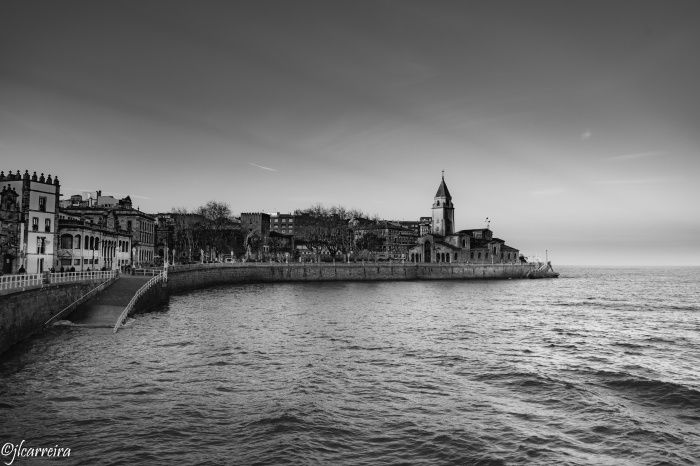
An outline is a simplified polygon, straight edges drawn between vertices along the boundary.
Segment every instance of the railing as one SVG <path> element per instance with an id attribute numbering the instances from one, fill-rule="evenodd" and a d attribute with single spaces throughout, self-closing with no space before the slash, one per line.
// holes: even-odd
<path id="1" fill-rule="evenodd" d="M 49 283 L 53 284 L 56 283 L 63 283 L 85 281 L 106 280 L 116 277 L 119 271 L 111 270 L 109 271 L 100 271 L 78 272 L 64 272 L 54 273 L 49 275 Z"/>
<path id="2" fill-rule="evenodd" d="M 64 308 L 45 322 L 45 326 L 49 325 L 53 322 L 61 318 L 70 311 L 94 296 L 99 292 L 118 279 L 119 275 L 115 273 L 97 286 Z"/>
<path id="3" fill-rule="evenodd" d="M 39 286 L 43 284 L 43 274 L 18 274 L 16 275 L 8 275 L 0 276 L 0 291 L 26 288 L 28 287 Z"/>
<path id="4" fill-rule="evenodd" d="M 12 290 L 17 290 L 21 291 L 30 287 L 34 288 L 46 285 L 94 281 L 103 281 L 111 279 L 117 276 L 119 272 L 114 269 L 109 271 L 70 272 L 34 274 L 17 274 L 0 276 L 0 292 Z"/>
<path id="5" fill-rule="evenodd" d="M 164 271 L 162 270 L 164 269 L 158 269 L 152 268 L 154 269 L 133 269 L 131 274 L 133 275 L 140 276 L 154 276 L 159 274 Z"/>
<path id="6" fill-rule="evenodd" d="M 163 282 L 167 282 L 167 268 L 164 271 L 153 277 L 136 292 L 122 312 L 114 326 L 113 333 L 116 333 L 133 309 L 139 298 L 154 286 Z"/>

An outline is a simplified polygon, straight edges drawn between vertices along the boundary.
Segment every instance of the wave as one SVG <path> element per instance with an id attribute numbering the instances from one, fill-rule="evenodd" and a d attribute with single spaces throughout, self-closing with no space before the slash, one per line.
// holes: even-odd
<path id="1" fill-rule="evenodd" d="M 629 374 L 616 372 L 599 371 L 595 374 L 601 378 L 604 385 L 630 395 L 640 398 L 645 402 L 650 402 L 680 409 L 693 409 L 700 410 L 700 391 L 696 389 L 674 382 L 643 378 Z"/>

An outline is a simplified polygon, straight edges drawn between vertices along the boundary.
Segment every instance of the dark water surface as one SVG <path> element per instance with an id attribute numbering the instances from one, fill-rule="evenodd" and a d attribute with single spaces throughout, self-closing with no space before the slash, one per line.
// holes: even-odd
<path id="1" fill-rule="evenodd" d="M 278 284 L 219 287 L 176 296 L 158 312 L 139 315 L 133 325 L 114 335 L 108 329 L 56 328 L 17 347 L 0 358 L 0 443 L 26 441 L 32 446 L 70 446 L 72 457 L 50 464 L 227 464 L 276 463 L 363 464 L 399 463 L 418 464 L 526 463 L 551 464 L 694 464 L 700 461 L 700 268 L 561 269 L 562 279 L 536 280 Z"/>

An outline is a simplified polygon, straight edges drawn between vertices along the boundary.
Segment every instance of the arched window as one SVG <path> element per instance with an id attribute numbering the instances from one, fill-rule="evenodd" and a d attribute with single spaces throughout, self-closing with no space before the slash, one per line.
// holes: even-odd
<path id="1" fill-rule="evenodd" d="M 94 248 L 95 250 L 99 250 L 99 238 L 95 238 Z"/>
<path id="2" fill-rule="evenodd" d="M 60 245 L 61 249 L 72 249 L 73 245 L 73 236 L 69 234 L 65 234 L 61 236 L 61 243 Z"/>
<path id="3" fill-rule="evenodd" d="M 74 249 L 80 249 L 81 247 L 81 237 L 80 235 L 76 235 L 74 239 Z"/>

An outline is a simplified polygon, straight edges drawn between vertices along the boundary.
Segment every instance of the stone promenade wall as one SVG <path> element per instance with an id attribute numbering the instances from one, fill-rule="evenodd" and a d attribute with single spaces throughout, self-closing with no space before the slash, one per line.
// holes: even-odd
<path id="1" fill-rule="evenodd" d="M 0 296 L 0 354 L 19 341 L 42 329 L 44 325 L 51 317 L 95 287 L 99 283 L 81 283 L 50 285 L 42 288 L 8 294 Z"/>
<path id="2" fill-rule="evenodd" d="M 492 279 L 525 278 L 534 265 L 526 264 L 498 264 L 488 265 L 478 264 L 393 264 L 389 263 L 367 264 L 259 264 L 205 264 L 173 267 L 169 269 L 167 286 L 170 292 L 175 293 L 221 284 L 280 282 L 354 281 L 410 280 L 469 279 Z"/>

